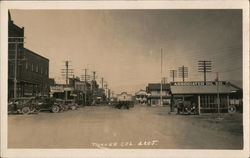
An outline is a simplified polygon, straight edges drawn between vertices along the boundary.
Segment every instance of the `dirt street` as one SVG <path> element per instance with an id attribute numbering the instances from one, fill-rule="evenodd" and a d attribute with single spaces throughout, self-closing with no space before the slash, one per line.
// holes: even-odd
<path id="1" fill-rule="evenodd" d="M 11 148 L 119 148 L 124 149 L 128 148 L 163 149 L 240 149 L 243 147 L 242 120 L 242 115 L 237 113 L 233 115 L 225 114 L 222 115 L 222 120 L 215 119 L 215 115 L 211 114 L 205 114 L 200 116 L 182 115 L 168 114 L 169 107 L 150 107 L 137 105 L 129 110 L 122 109 L 122 110 L 106 106 L 84 107 L 77 110 L 58 113 L 42 112 L 38 114 L 24 115 L 8 115 L 8 147 Z"/>

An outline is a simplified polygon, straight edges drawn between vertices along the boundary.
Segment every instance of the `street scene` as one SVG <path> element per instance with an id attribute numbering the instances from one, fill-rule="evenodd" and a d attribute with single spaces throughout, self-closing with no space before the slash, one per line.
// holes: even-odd
<path id="1" fill-rule="evenodd" d="M 8 10 L 8 85 L 8 108 L 8 148 L 38 148 L 53 149 L 57 148 L 120 149 L 243 149 L 243 98 L 242 35 L 241 10 L 168 10 L 163 10 Z"/>
<path id="2" fill-rule="evenodd" d="M 168 115 L 169 108 L 163 107 L 156 108 L 143 105 L 136 105 L 129 110 L 125 109 L 121 110 L 107 106 L 88 106 L 75 111 L 63 112 L 55 114 L 49 112 L 24 116 L 25 115 L 10 115 L 8 128 L 9 132 L 8 137 L 8 145 L 12 148 L 71 148 L 83 148 L 106 149 L 165 149 L 215 149 L 241 149 L 243 145 L 242 128 L 242 118 L 240 114 L 231 115 L 226 113 L 222 115 L 223 120 L 217 119 L 217 115 L 206 114 L 200 116 L 196 115 Z"/>

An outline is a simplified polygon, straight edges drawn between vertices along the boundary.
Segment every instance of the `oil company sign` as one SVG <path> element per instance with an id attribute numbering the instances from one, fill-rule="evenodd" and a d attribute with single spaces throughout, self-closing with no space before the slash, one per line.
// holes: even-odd
<path id="1" fill-rule="evenodd" d="M 206 82 L 202 81 L 197 81 L 199 82 L 175 82 L 171 83 L 171 86 L 212 86 L 216 85 L 216 84 L 215 80 L 214 82 L 210 81 Z M 225 84 L 225 82 L 219 82 L 219 85 Z"/>

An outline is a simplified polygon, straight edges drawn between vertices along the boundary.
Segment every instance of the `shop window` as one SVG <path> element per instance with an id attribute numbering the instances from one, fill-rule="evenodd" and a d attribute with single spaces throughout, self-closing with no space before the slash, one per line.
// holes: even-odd
<path id="1" fill-rule="evenodd" d="M 200 100 L 202 109 L 203 108 L 213 109 L 218 108 L 217 97 L 217 95 L 201 95 Z M 226 108 L 227 106 L 227 96 L 225 95 L 221 95 L 219 96 L 220 100 L 220 108 Z"/>

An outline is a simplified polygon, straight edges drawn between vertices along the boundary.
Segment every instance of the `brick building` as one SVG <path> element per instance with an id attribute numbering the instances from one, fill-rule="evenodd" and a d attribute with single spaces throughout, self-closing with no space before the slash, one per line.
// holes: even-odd
<path id="1" fill-rule="evenodd" d="M 24 36 L 24 27 L 21 28 L 14 24 L 9 13 L 8 32 L 9 39 L 8 50 L 8 97 L 9 99 L 14 97 L 14 79 L 16 78 L 17 83 L 16 92 L 16 97 L 37 96 L 48 96 L 49 92 L 49 88 L 48 84 L 49 80 L 49 60 L 46 58 L 28 49 L 24 48 L 23 42 Z M 15 72 L 16 69 L 16 74 Z"/>

